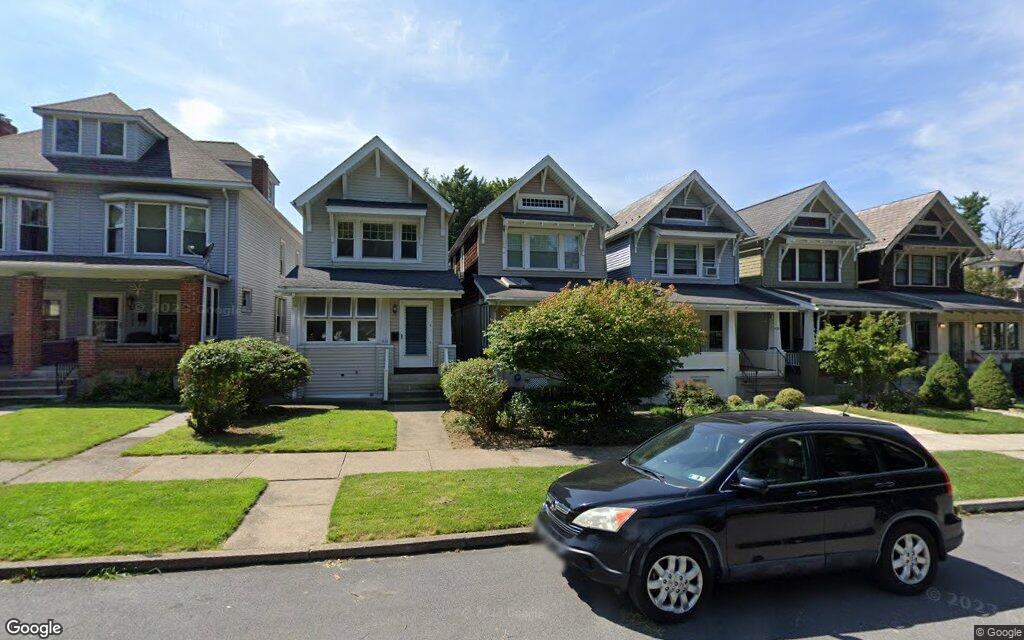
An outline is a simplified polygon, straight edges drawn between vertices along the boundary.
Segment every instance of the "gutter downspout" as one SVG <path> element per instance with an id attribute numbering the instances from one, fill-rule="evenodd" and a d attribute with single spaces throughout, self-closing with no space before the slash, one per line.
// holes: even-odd
<path id="1" fill-rule="evenodd" d="M 204 342 L 206 338 L 206 317 L 207 295 L 207 276 L 204 274 L 202 282 L 202 291 L 201 300 L 200 319 L 201 323 L 200 332 L 200 342 Z"/>
<path id="2" fill-rule="evenodd" d="M 230 203 L 227 190 L 228 189 L 224 188 L 222 190 L 225 201 L 224 235 L 224 275 L 229 277 L 228 268 L 228 248 L 229 244 L 228 240 L 229 226 L 229 215 Z"/>

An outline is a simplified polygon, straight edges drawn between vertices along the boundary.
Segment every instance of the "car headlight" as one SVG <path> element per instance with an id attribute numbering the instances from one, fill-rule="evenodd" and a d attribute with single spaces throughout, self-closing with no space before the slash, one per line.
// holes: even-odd
<path id="1" fill-rule="evenodd" d="M 637 510 L 633 508 L 615 507 L 597 507 L 584 512 L 572 520 L 574 524 L 582 527 L 613 532 L 617 532 Z"/>

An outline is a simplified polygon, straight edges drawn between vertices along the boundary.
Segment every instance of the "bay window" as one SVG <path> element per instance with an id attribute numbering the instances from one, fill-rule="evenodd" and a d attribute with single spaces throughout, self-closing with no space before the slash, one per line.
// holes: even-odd
<path id="1" fill-rule="evenodd" d="M 45 253 L 50 251 L 50 220 L 51 216 L 50 207 L 50 202 L 45 200 L 25 199 L 20 199 L 19 209 L 20 213 L 19 250 Z"/>
<path id="2" fill-rule="evenodd" d="M 208 209 L 202 207 L 184 206 L 182 217 L 182 254 L 201 255 L 208 243 L 207 235 L 208 219 Z"/>
<path id="3" fill-rule="evenodd" d="M 377 300 L 372 298 L 325 297 L 306 297 L 304 318 L 306 342 L 335 342 L 340 343 L 363 342 L 375 342 L 377 338 Z"/>
<path id="4" fill-rule="evenodd" d="M 420 223 L 400 222 L 389 221 L 385 222 L 371 222 L 356 220 L 335 220 L 334 255 L 335 259 L 346 259 L 397 260 L 407 261 L 420 259 L 420 244 L 421 240 Z"/>
<path id="5" fill-rule="evenodd" d="M 167 254 L 168 204 L 140 203 L 136 205 L 136 222 L 135 253 L 162 254 Z"/>
<path id="6" fill-rule="evenodd" d="M 521 269 L 570 270 L 583 270 L 582 235 L 576 232 L 527 233 L 519 232 L 508 232 L 505 236 L 505 267 Z"/>
<path id="7" fill-rule="evenodd" d="M 717 249 L 715 245 L 711 245 L 675 242 L 658 242 L 654 250 L 653 271 L 654 275 L 666 275 L 700 277 L 715 277 L 717 273 Z"/>
<path id="8" fill-rule="evenodd" d="M 120 203 L 108 203 L 107 207 L 106 226 L 105 253 L 110 254 L 119 254 L 124 253 L 125 204 Z"/>
<path id="9" fill-rule="evenodd" d="M 820 249 L 801 248 L 785 250 L 779 268 L 779 279 L 784 282 L 840 282 L 840 252 L 836 249 Z"/>
<path id="10" fill-rule="evenodd" d="M 978 324 L 980 346 L 982 351 L 1015 351 L 1020 349 L 1019 330 L 1019 324 L 1015 322 L 986 322 Z"/>

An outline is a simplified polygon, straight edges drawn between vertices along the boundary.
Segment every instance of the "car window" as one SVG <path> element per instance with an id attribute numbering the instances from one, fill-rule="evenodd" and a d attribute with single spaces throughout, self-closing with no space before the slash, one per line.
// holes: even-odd
<path id="1" fill-rule="evenodd" d="M 923 458 L 909 449 L 905 447 L 879 440 L 876 443 L 885 469 L 889 471 L 897 471 L 924 468 L 926 464 Z"/>
<path id="2" fill-rule="evenodd" d="M 745 437 L 716 428 L 708 424 L 687 421 L 665 431 L 640 446 L 626 459 L 627 463 L 662 475 L 672 484 L 689 488 L 700 486 L 719 470 L 725 463 L 746 441 Z"/>
<path id="3" fill-rule="evenodd" d="M 736 479 L 744 477 L 765 480 L 772 484 L 778 484 L 805 481 L 809 479 L 809 458 L 806 440 L 803 436 L 781 436 L 768 441 L 758 447 L 737 467 Z"/>
<path id="4" fill-rule="evenodd" d="M 818 434 L 815 441 L 818 460 L 820 465 L 821 477 L 826 478 L 837 478 L 876 473 L 880 471 L 878 460 L 871 443 L 865 438 L 848 434 Z"/>

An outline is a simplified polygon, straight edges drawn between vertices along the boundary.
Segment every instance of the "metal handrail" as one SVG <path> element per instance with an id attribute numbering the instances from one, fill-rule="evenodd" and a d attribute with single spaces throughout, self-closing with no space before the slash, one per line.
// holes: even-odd
<path id="1" fill-rule="evenodd" d="M 739 354 L 741 359 L 740 368 L 740 373 L 744 380 L 744 382 L 749 384 L 751 380 L 751 371 L 753 374 L 752 378 L 753 380 L 754 393 L 756 396 L 759 392 L 759 383 L 758 370 L 744 348 L 739 350 Z M 744 369 L 743 362 L 745 360 L 749 368 Z"/>
<path id="2" fill-rule="evenodd" d="M 78 367 L 76 362 L 63 362 L 54 365 L 55 391 L 56 395 L 61 395 L 63 386 Z"/>
<path id="3" fill-rule="evenodd" d="M 777 366 L 780 358 L 781 358 L 782 366 L 781 368 L 776 367 L 776 371 L 781 373 L 785 373 L 785 367 L 789 364 L 787 354 L 778 347 L 774 346 L 767 349 L 770 351 L 774 351 L 776 354 Z"/>

